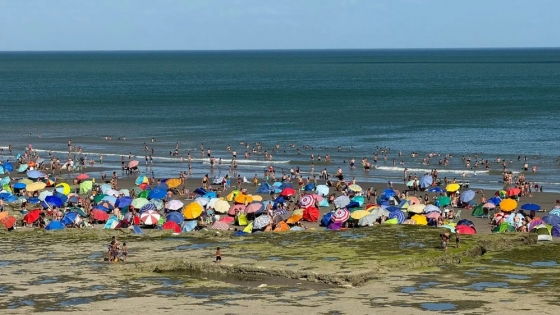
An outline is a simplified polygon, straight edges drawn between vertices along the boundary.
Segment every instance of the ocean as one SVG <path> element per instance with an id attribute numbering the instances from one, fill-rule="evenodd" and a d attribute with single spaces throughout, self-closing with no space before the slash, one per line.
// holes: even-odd
<path id="1" fill-rule="evenodd" d="M 298 51 L 192 51 L 82 52 L 0 52 L 0 73 L 1 147 L 14 146 L 14 154 L 1 156 L 3 160 L 12 159 L 30 144 L 46 159 L 49 151 L 64 159 L 68 140 L 82 148 L 82 155 L 97 160 L 103 155 L 107 172 L 119 169 L 121 156 L 131 154 L 140 161 L 141 171 L 159 178 L 174 177 L 187 169 L 186 156 L 191 152 L 193 176 L 227 174 L 232 155 L 227 146 L 238 152 L 239 174 L 250 178 L 255 174 L 262 176 L 264 168 L 271 164 L 280 172 L 299 166 L 304 176 L 309 176 L 312 162 L 316 173 L 325 168 L 332 174 L 341 166 L 347 178 L 373 182 L 402 182 L 404 168 L 419 175 L 437 168 L 440 176 L 467 181 L 474 187 L 498 189 L 502 187 L 501 178 L 502 165 L 494 162 L 498 158 L 507 159 L 507 169 L 519 174 L 524 163 L 538 168 L 536 173 L 525 172 L 529 181 L 541 183 L 546 191 L 560 191 L 560 182 L 558 117 L 560 113 L 560 49 L 491 49 L 485 50 L 320 50 Z M 272 161 L 265 161 L 262 153 L 243 158 L 258 142 L 274 156 Z M 379 161 L 368 174 L 360 167 L 360 160 L 366 156 L 371 163 L 377 149 Z M 155 151 L 153 167 L 145 167 L 144 143 Z M 474 155 L 493 162 L 489 170 L 474 167 Z M 208 148 L 223 164 L 212 169 L 205 152 Z M 451 155 L 448 166 L 438 165 L 445 155 Z M 463 162 L 461 156 L 470 156 L 473 161 L 469 168 Z M 359 167 L 351 170 L 347 161 L 355 159 Z M 179 156 L 169 156 L 178 142 Z M 433 152 L 428 164 L 422 159 Z M 323 161 L 328 153 L 331 163 Z M 97 177 L 100 171 L 91 171 Z"/>

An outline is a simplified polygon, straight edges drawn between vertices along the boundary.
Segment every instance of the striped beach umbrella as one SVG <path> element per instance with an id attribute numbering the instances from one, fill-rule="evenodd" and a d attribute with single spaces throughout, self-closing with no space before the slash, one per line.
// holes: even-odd
<path id="1" fill-rule="evenodd" d="M 331 221 L 332 221 L 335 223 L 343 223 L 349 219 L 350 217 L 350 212 L 346 209 L 337 209 L 333 214 L 331 217 Z"/>
<path id="2" fill-rule="evenodd" d="M 147 225 L 154 225 L 158 223 L 161 216 L 160 215 L 158 212 L 151 210 L 145 211 L 147 212 L 142 213 L 140 218 L 141 222 L 142 222 Z"/>

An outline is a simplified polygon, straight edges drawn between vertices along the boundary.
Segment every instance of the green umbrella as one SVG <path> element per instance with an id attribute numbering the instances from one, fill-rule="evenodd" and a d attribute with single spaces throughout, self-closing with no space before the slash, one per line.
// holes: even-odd
<path id="1" fill-rule="evenodd" d="M 147 198 L 149 193 L 149 190 L 144 190 L 146 191 L 142 191 L 140 194 L 139 193 L 137 197 L 140 198 Z"/>
<path id="2" fill-rule="evenodd" d="M 99 203 L 103 198 L 107 196 L 106 194 L 97 194 L 94 198 L 94 202 L 97 203 Z"/>
<path id="3" fill-rule="evenodd" d="M 79 214 L 79 215 L 83 217 L 87 217 L 87 215 L 82 208 L 74 207 L 70 209 L 71 212 L 75 212 Z"/>
<path id="4" fill-rule="evenodd" d="M 449 197 L 445 196 L 442 196 L 438 198 L 437 199 L 438 202 L 440 207 L 442 207 L 450 205 L 451 201 Z"/>

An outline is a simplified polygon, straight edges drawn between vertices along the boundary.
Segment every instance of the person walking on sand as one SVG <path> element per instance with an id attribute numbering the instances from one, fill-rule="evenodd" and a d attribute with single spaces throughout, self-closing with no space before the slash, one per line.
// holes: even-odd
<path id="1" fill-rule="evenodd" d="M 456 244 L 456 248 L 460 248 L 460 238 L 459 234 L 460 235 L 459 231 L 456 231 L 455 240 Z"/>
<path id="2" fill-rule="evenodd" d="M 216 251 L 215 258 L 215 263 L 220 263 L 222 259 L 221 256 L 220 246 L 219 248 L 218 246 Z"/>
<path id="3" fill-rule="evenodd" d="M 121 249 L 121 260 L 124 262 L 126 262 L 127 254 L 128 250 L 127 247 L 127 243 L 125 242 L 124 241 Z"/>

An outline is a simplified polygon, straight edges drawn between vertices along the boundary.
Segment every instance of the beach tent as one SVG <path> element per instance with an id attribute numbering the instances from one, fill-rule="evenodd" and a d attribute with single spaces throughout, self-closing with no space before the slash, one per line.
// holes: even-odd
<path id="1" fill-rule="evenodd" d="M 65 226 L 59 221 L 53 220 L 55 221 L 51 221 L 45 228 L 45 229 L 50 231 L 51 230 L 61 230 L 65 228 Z"/>
<path id="2" fill-rule="evenodd" d="M 551 230 L 551 235 L 554 237 L 560 237 L 560 225 L 555 225 L 557 226 L 553 226 Z"/>
<path id="3" fill-rule="evenodd" d="M 107 221 L 105 225 L 104 224 L 104 229 L 113 229 L 118 225 L 119 221 L 117 217 L 115 216 L 111 216 Z"/>
<path id="4" fill-rule="evenodd" d="M 474 208 L 471 214 L 472 214 L 473 217 L 480 218 L 489 217 L 488 210 L 483 207 L 483 204 L 480 204 L 475 207 Z"/>
<path id="5" fill-rule="evenodd" d="M 457 233 L 458 232 L 461 234 L 465 234 L 472 235 L 476 234 L 476 229 L 473 227 L 475 226 L 463 225 L 457 225 L 455 228 Z"/>
<path id="6" fill-rule="evenodd" d="M 93 186 L 93 182 L 91 181 L 85 181 L 80 184 L 80 194 L 87 194 L 90 192 L 91 192 Z"/>
<path id="7" fill-rule="evenodd" d="M 321 226 L 327 227 L 330 224 L 333 213 L 331 210 L 330 212 L 328 212 L 323 216 L 321 220 L 320 225 Z"/>
<path id="8" fill-rule="evenodd" d="M 256 193 L 267 194 L 268 194 L 272 191 L 274 191 L 274 189 L 271 185 L 266 182 L 262 182 L 256 191 Z"/>
<path id="9" fill-rule="evenodd" d="M 552 236 L 551 231 L 552 227 L 550 225 L 546 224 L 542 224 L 535 226 L 532 230 L 532 232 L 537 233 L 538 237 L 538 241 L 552 241 Z"/>
<path id="10" fill-rule="evenodd" d="M 212 184 L 215 185 L 222 185 L 224 180 L 224 176 L 220 175 L 215 175 L 212 180 Z"/>

